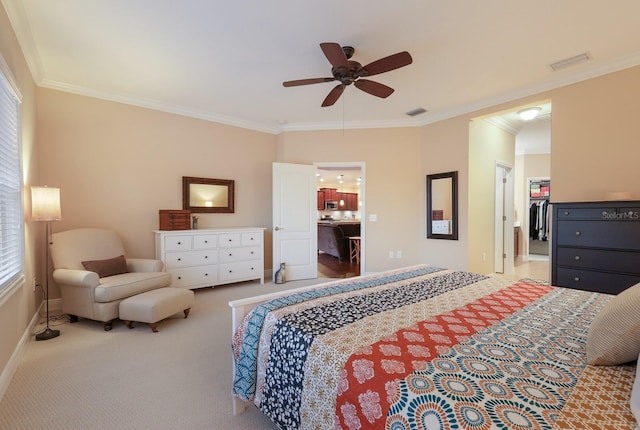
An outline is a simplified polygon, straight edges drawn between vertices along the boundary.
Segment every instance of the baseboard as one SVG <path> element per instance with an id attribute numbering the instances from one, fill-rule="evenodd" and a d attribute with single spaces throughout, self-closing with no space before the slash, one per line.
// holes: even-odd
<path id="1" fill-rule="evenodd" d="M 36 310 L 30 322 L 26 328 L 10 359 L 0 375 L 0 401 L 2 400 L 16 371 L 27 344 L 30 340 L 40 320 L 40 312 L 45 303 L 43 301 L 40 306 Z M 60 310 L 61 308 L 61 299 L 60 301 Z"/>

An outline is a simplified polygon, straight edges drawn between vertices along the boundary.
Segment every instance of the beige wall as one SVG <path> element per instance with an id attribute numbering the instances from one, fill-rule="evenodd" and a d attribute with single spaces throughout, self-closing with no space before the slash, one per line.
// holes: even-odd
<path id="1" fill-rule="evenodd" d="M 22 127 L 21 131 L 23 180 L 25 185 L 23 197 L 25 214 L 25 284 L 9 292 L 0 293 L 0 397 L 10 376 L 10 361 L 15 366 L 18 355 L 12 356 L 20 342 L 25 340 L 23 336 L 42 299 L 40 291 L 34 292 L 32 285 L 32 279 L 37 276 L 41 283 L 43 273 L 40 254 L 44 231 L 42 223 L 29 222 L 30 206 L 30 185 L 38 185 L 38 156 L 36 143 L 35 98 L 35 86 L 4 9 L 0 6 L 0 51 L 19 87 L 22 95 L 21 112 Z"/>
<path id="2" fill-rule="evenodd" d="M 365 162 L 365 194 L 361 215 L 365 233 L 366 272 L 374 272 L 414 264 L 420 261 L 418 232 L 421 226 L 420 212 L 424 213 L 422 196 L 425 189 L 425 179 L 420 172 L 420 128 L 388 128 L 371 130 L 304 131 L 286 132 L 280 135 L 278 141 L 278 161 L 288 163 L 311 164 L 315 162 Z M 401 251 L 402 258 L 389 258 L 389 251 Z M 370 221 L 370 214 L 377 215 L 377 222 Z"/>
<path id="3" fill-rule="evenodd" d="M 271 163 L 275 160 L 276 138 L 272 135 L 156 111 L 45 89 L 38 89 L 38 129 L 42 163 L 40 172 L 42 181 L 48 185 L 60 187 L 63 220 L 54 224 L 54 232 L 83 227 L 101 227 L 113 229 L 123 238 L 127 255 L 141 257 L 155 257 L 153 230 L 158 228 L 158 209 L 182 209 L 182 176 L 235 180 L 235 214 L 201 214 L 199 228 L 251 226 L 271 228 Z M 266 234 L 266 268 L 271 266 L 271 234 Z M 51 297 L 58 297 L 57 287 Z"/>
<path id="4" fill-rule="evenodd" d="M 553 99 L 552 150 L 551 158 L 552 202 L 583 201 L 597 201 L 605 199 L 611 192 L 630 192 L 633 199 L 640 199 L 640 182 L 638 178 L 638 162 L 640 154 L 638 119 L 640 115 L 640 66 L 561 88 L 552 92 Z"/>
<path id="5" fill-rule="evenodd" d="M 420 185 L 419 194 L 415 198 L 420 199 L 416 222 L 418 226 L 416 238 L 420 252 L 419 261 L 441 267 L 463 270 L 467 268 L 468 203 L 467 205 L 468 189 L 469 119 L 461 116 L 456 118 L 438 122 L 421 128 L 420 145 Z M 426 175 L 448 172 L 458 171 L 458 213 L 459 221 L 458 226 L 459 240 L 426 239 Z"/>
<path id="6" fill-rule="evenodd" d="M 494 254 L 495 242 L 494 226 L 495 222 L 495 205 L 496 171 L 497 163 L 513 168 L 515 167 L 515 136 L 483 120 L 477 120 L 469 122 L 469 192 L 468 197 L 469 213 L 468 226 L 469 230 L 468 239 L 468 270 L 485 274 L 494 272 L 495 264 Z"/>

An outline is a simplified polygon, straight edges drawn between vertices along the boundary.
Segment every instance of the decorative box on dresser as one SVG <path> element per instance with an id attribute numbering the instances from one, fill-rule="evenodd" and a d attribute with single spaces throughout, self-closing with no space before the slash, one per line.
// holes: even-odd
<path id="1" fill-rule="evenodd" d="M 259 279 L 260 283 L 264 283 L 263 238 L 264 228 L 230 228 L 223 229 L 175 230 L 170 231 L 160 230 L 155 230 L 156 257 L 164 262 L 166 271 L 172 274 L 172 287 L 177 287 L 193 289 L 250 280 Z"/>
<path id="2" fill-rule="evenodd" d="M 605 202 L 553 203 L 552 242 L 552 285 L 613 294 L 616 294 L 640 281 L 640 201 L 609 201 Z"/>

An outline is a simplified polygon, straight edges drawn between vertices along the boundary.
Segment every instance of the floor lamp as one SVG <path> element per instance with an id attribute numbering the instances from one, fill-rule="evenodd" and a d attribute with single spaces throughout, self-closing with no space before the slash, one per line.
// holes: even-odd
<path id="1" fill-rule="evenodd" d="M 46 221 L 45 252 L 45 273 L 44 277 L 46 313 L 46 329 L 35 336 L 37 341 L 52 339 L 60 335 L 60 331 L 51 329 L 49 326 L 49 249 L 51 233 L 51 221 L 61 220 L 60 193 L 60 189 L 43 186 L 31 187 L 31 199 L 32 221 Z"/>

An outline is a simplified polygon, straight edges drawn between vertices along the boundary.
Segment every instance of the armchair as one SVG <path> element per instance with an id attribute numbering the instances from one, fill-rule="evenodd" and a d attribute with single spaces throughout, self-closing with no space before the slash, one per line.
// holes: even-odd
<path id="1" fill-rule="evenodd" d="M 82 228 L 53 234 L 50 249 L 54 268 L 53 279 L 60 286 L 63 312 L 70 315 L 71 322 L 76 322 L 81 317 L 103 322 L 105 331 L 111 330 L 113 320 L 119 317 L 119 303 L 124 299 L 151 290 L 168 286 L 171 282 L 171 275 L 163 271 L 163 264 L 162 260 L 124 258 L 124 245 L 115 232 L 106 229 L 92 228 Z"/>

